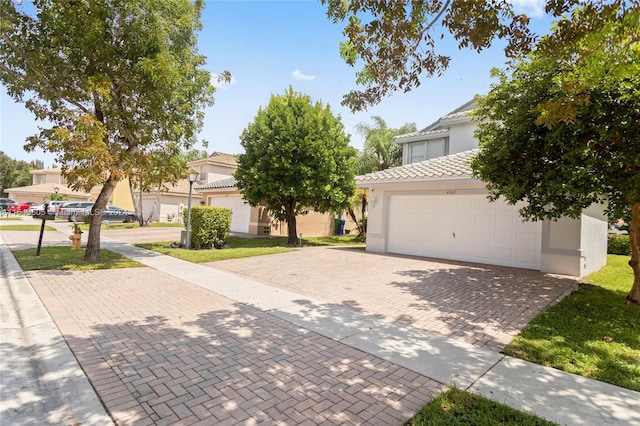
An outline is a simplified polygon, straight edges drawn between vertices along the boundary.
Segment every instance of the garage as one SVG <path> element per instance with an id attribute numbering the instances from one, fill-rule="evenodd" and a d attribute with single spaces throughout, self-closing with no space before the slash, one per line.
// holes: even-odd
<path id="1" fill-rule="evenodd" d="M 388 208 L 386 252 L 517 267 L 539 270 L 541 262 L 541 222 L 523 222 L 518 215 L 518 206 L 511 206 L 500 200 L 492 203 L 488 202 L 486 195 L 389 195 Z"/>
<path id="2" fill-rule="evenodd" d="M 248 233 L 251 213 L 251 208 L 244 200 L 241 196 L 223 196 L 219 197 L 209 197 L 209 206 L 228 208 L 232 210 L 231 232 Z"/>

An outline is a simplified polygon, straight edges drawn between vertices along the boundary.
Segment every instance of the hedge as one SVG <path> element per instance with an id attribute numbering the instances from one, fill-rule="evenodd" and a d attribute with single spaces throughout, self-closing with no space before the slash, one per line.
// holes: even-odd
<path id="1" fill-rule="evenodd" d="M 631 255 L 631 250 L 630 243 L 628 235 L 610 234 L 608 244 L 608 254 L 623 255 Z"/>
<path id="2" fill-rule="evenodd" d="M 191 242 L 192 248 L 199 249 L 221 248 L 225 245 L 227 236 L 230 230 L 232 213 L 231 209 L 217 207 L 201 206 L 196 206 L 191 208 Z M 188 209 L 184 209 L 184 213 L 185 223 L 187 217 Z"/>

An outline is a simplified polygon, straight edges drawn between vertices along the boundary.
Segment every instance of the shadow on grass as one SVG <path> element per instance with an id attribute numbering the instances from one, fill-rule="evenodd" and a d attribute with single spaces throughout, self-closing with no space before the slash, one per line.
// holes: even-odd
<path id="1" fill-rule="evenodd" d="M 504 350 L 506 354 L 553 367 L 640 392 L 640 309 L 636 306 L 625 304 L 625 291 L 606 289 L 592 284 L 580 284 L 579 289 L 570 296 L 540 315 L 525 328 L 521 334 Z"/>

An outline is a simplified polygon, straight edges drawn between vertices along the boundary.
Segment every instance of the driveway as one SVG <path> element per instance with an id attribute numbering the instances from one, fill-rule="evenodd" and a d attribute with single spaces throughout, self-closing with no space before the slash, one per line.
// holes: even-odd
<path id="1" fill-rule="evenodd" d="M 461 339 L 471 344 L 499 352 L 537 315 L 572 289 L 578 284 L 575 278 L 550 275 L 531 270 L 401 256 L 368 253 L 360 249 L 331 247 L 327 248 L 308 247 L 297 251 L 274 255 L 213 262 L 207 265 L 327 302 L 350 307 L 354 310 L 374 315 L 383 320 L 433 332 L 443 336 Z"/>

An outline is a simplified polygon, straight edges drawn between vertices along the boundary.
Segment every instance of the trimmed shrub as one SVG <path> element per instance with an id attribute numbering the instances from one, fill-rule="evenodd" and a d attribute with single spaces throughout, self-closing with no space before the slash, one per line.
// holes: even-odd
<path id="1" fill-rule="evenodd" d="M 201 249 L 220 248 L 224 246 L 230 229 L 232 213 L 231 209 L 206 206 L 196 206 L 191 208 L 191 244 L 194 249 Z M 185 223 L 187 217 L 188 211 L 185 207 L 184 212 Z"/>
<path id="2" fill-rule="evenodd" d="M 631 255 L 631 250 L 629 236 L 627 235 L 610 234 L 608 244 L 608 254 L 623 255 Z"/>

